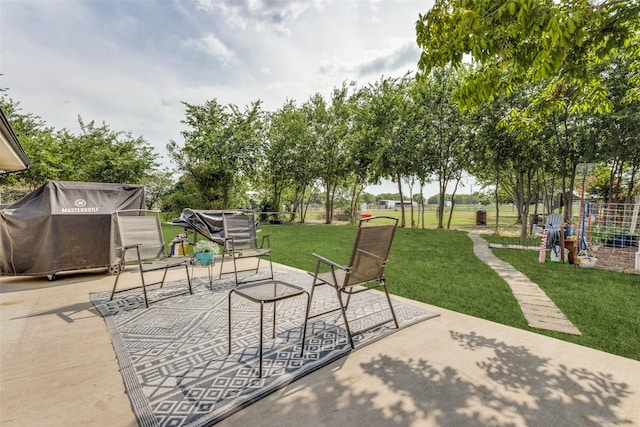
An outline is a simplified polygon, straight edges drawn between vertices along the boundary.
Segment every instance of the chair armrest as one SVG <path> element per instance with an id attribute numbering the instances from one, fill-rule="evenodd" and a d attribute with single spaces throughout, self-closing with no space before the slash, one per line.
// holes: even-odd
<path id="1" fill-rule="evenodd" d="M 261 244 L 261 248 L 262 248 L 266 247 L 264 246 L 265 238 L 267 241 L 267 248 L 270 248 L 270 235 L 272 234 L 267 234 L 262 236 Z"/>
<path id="2" fill-rule="evenodd" d="M 332 261 L 317 254 L 313 253 L 312 255 L 318 259 L 318 261 L 326 264 L 333 267 L 343 270 L 348 270 L 348 268 Z"/>
<path id="3" fill-rule="evenodd" d="M 234 242 L 233 237 L 224 237 L 222 241 L 223 251 L 230 251 L 233 253 L 235 250 Z"/>
<path id="4" fill-rule="evenodd" d="M 136 244 L 127 245 L 123 246 L 117 248 L 119 249 L 124 250 L 132 249 L 144 245 L 140 243 Z"/>
<path id="5" fill-rule="evenodd" d="M 138 263 L 139 262 L 141 261 L 140 254 L 140 250 L 139 248 L 144 245 L 141 243 L 136 243 L 138 244 L 133 244 L 121 246 L 116 247 L 116 250 L 118 250 L 121 252 L 121 256 L 122 262 L 126 264 L 126 255 L 127 251 L 132 249 L 136 249 L 136 255 L 138 259 Z"/>

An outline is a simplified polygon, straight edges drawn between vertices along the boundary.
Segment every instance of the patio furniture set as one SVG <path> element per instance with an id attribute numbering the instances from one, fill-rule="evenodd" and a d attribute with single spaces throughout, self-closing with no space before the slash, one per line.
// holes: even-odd
<path id="1" fill-rule="evenodd" d="M 236 296 L 259 305 L 259 356 L 258 377 L 262 377 L 262 360 L 264 309 L 266 304 L 273 304 L 272 338 L 275 338 L 276 306 L 279 301 L 306 295 L 306 306 L 302 337 L 303 345 L 305 340 L 308 320 L 336 311 L 341 313 L 351 348 L 355 348 L 353 336 L 390 322 L 398 329 L 398 322 L 387 290 L 384 272 L 389 252 L 397 226 L 397 218 L 377 217 L 364 218 L 360 221 L 348 266 L 344 266 L 314 253 L 317 262 L 312 285 L 309 291 L 295 284 L 274 279 L 269 235 L 264 235 L 259 246 L 255 219 L 252 212 L 224 212 L 222 216 L 223 237 L 215 237 L 206 232 L 200 232 L 204 237 L 222 246 L 222 253 L 219 280 L 222 276 L 225 259 L 232 258 L 235 287 L 228 293 L 228 353 L 232 348 L 232 297 Z M 141 288 L 146 309 L 150 303 L 146 288 L 153 285 L 163 286 L 169 269 L 185 269 L 187 288 L 181 295 L 188 293 L 193 295 L 192 279 L 189 273 L 189 265 L 193 268 L 194 262 L 185 249 L 186 237 L 180 242 L 182 249 L 166 256 L 159 213 L 136 209 L 119 211 L 116 216 L 122 244 L 118 269 L 111 295 L 111 301 L 116 293 Z M 392 317 L 370 326 L 363 330 L 351 331 L 347 311 L 352 295 L 380 287 L 384 290 Z M 260 266 L 260 260 L 266 257 L 269 261 L 269 277 L 250 281 L 240 281 L 238 276 L 239 268 L 237 261 L 246 258 L 257 258 L 256 274 Z M 329 286 L 335 289 L 337 301 L 336 307 L 319 313 L 311 313 L 314 292 L 317 286 Z M 140 273 L 140 286 L 117 290 L 120 274 L 132 268 Z M 148 281 L 147 272 L 162 271 L 162 278 L 157 281 Z M 194 232 L 202 231 L 203 227 L 193 227 Z M 211 269 L 209 269 L 209 280 L 212 287 Z M 178 295 L 172 294 L 155 302 Z M 302 344 L 300 357 L 305 349 Z"/>

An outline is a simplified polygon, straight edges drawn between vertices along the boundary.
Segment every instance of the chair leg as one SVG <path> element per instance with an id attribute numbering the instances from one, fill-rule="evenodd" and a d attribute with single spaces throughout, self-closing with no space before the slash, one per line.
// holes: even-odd
<path id="1" fill-rule="evenodd" d="M 336 286 L 335 290 L 336 289 L 337 296 L 345 325 L 345 329 L 346 329 L 350 344 L 352 349 L 356 348 L 355 347 L 352 335 L 348 321 L 346 313 L 346 309 L 343 303 L 342 298 L 341 292 Z"/>
<path id="2" fill-rule="evenodd" d="M 117 285 L 121 272 L 121 270 L 119 270 L 116 277 L 112 291 L 111 298 L 110 296 L 110 301 L 112 301 L 116 290 Z"/>
<path id="3" fill-rule="evenodd" d="M 185 264 L 186 273 L 188 282 L 189 291 L 192 296 L 193 294 L 192 287 L 191 278 L 189 275 L 189 270 L 188 265 Z"/>
<path id="4" fill-rule="evenodd" d="M 345 310 L 348 309 L 349 303 L 350 303 L 350 299 L 352 295 L 351 293 L 347 293 L 347 300 L 345 306 Z"/>
<path id="5" fill-rule="evenodd" d="M 220 280 L 222 275 L 225 255 L 224 252 L 224 248 L 223 248 L 221 257 L 220 270 L 219 276 L 218 280 Z"/>
<path id="6" fill-rule="evenodd" d="M 316 286 L 318 286 L 317 282 L 317 278 L 320 268 L 320 261 L 318 261 L 316 267 L 314 275 L 314 279 L 312 285 L 310 294 L 310 298 L 309 305 L 310 303 L 311 305 L 314 294 Z"/>
<path id="7" fill-rule="evenodd" d="M 140 272 L 142 285 L 144 298 L 146 308 L 150 307 L 149 306 L 145 280 L 144 277 L 144 273 L 141 268 Z"/>
<path id="8" fill-rule="evenodd" d="M 303 355 L 305 343 L 306 333 L 307 327 L 307 323 L 310 311 L 311 303 L 311 298 L 309 293 L 305 292 L 305 293 L 307 297 L 307 303 L 303 328 L 300 357 L 304 356 Z"/>
<path id="9" fill-rule="evenodd" d="M 387 290 L 386 284 L 387 283 L 383 282 L 383 287 L 389 306 L 393 319 L 396 329 L 399 329 L 399 325 L 392 304 L 389 294 Z"/>
<path id="10" fill-rule="evenodd" d="M 235 255 L 232 254 L 234 267 L 234 274 L 236 287 L 237 287 L 239 283 L 238 281 L 237 268 L 236 259 Z"/>
<path id="11" fill-rule="evenodd" d="M 263 257 L 259 256 L 257 257 L 258 259 L 257 266 L 254 274 L 257 274 L 260 266 L 261 258 Z"/>
<path id="12" fill-rule="evenodd" d="M 270 271 L 271 274 L 270 279 L 273 279 L 274 275 L 273 273 L 273 269 L 271 253 L 269 253 L 269 255 Z"/>
<path id="13" fill-rule="evenodd" d="M 163 272 L 162 280 L 161 280 L 160 284 L 160 288 L 163 288 L 167 273 L 169 268 L 165 268 Z"/>

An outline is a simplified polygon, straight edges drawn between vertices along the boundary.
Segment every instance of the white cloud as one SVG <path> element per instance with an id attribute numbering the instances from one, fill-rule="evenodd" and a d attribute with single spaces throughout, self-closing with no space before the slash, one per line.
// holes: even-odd
<path id="1" fill-rule="evenodd" d="M 231 28 L 237 30 L 244 30 L 253 25 L 258 30 L 265 28 L 272 29 L 282 35 L 292 35 L 287 25 L 299 18 L 299 15 L 314 4 L 307 1 L 287 1 L 241 0 L 229 0 L 225 1 L 215 0 L 200 0 L 197 7 L 202 10 L 220 13 L 223 15 L 225 23 Z"/>
<path id="2" fill-rule="evenodd" d="M 194 47 L 198 50 L 202 51 L 214 58 L 218 60 L 225 65 L 227 64 L 233 56 L 233 52 L 227 48 L 224 43 L 217 38 L 214 33 L 205 33 L 201 38 L 196 40 L 192 39 L 189 39 L 184 43 L 188 46 Z"/>
<path id="3" fill-rule="evenodd" d="M 410 68 L 416 68 L 420 53 L 416 44 L 410 40 L 398 41 L 391 43 L 389 48 L 371 52 L 367 59 L 359 64 L 355 64 L 358 74 L 362 76 L 373 74 L 379 75 L 385 72 L 402 70 L 406 70 Z"/>
<path id="4" fill-rule="evenodd" d="M 184 109 L 181 101 L 196 104 L 216 98 L 220 103 L 244 106 L 260 98 L 265 109 L 273 111 L 281 107 L 287 99 L 293 99 L 300 105 L 316 92 L 328 97 L 333 88 L 352 80 L 362 86 L 383 76 L 402 76 L 407 70 L 415 68 L 418 58 L 415 43 L 415 21 L 429 6 L 428 0 L 328 1 L 242 0 L 186 2 L 180 0 L 159 2 L 125 2 L 78 0 L 58 0 L 53 2 L 23 0 L 2 2 L 0 20 L 0 87 L 7 88 L 10 97 L 20 102 L 24 111 L 39 115 L 48 125 L 76 131 L 78 114 L 86 121 L 106 122 L 115 130 L 129 131 L 148 140 L 162 156 L 166 155 L 166 144 L 171 139 L 182 143 Z"/>

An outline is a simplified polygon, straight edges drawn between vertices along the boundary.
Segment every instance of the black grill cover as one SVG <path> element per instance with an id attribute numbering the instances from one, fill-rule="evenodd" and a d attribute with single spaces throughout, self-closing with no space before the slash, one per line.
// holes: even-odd
<path id="1" fill-rule="evenodd" d="M 116 256 L 115 248 L 119 245 L 114 211 L 125 209 L 144 209 L 144 187 L 135 185 L 50 181 L 14 204 L 0 211 L 0 275 L 51 275 L 63 271 L 107 267 L 113 264 Z"/>
<path id="2" fill-rule="evenodd" d="M 208 239 L 221 244 L 224 240 L 223 215 L 231 214 L 235 213 L 231 211 L 211 210 L 193 210 L 186 207 L 181 214 L 180 218 L 175 219 L 172 224 L 176 225 L 191 228 Z"/>

